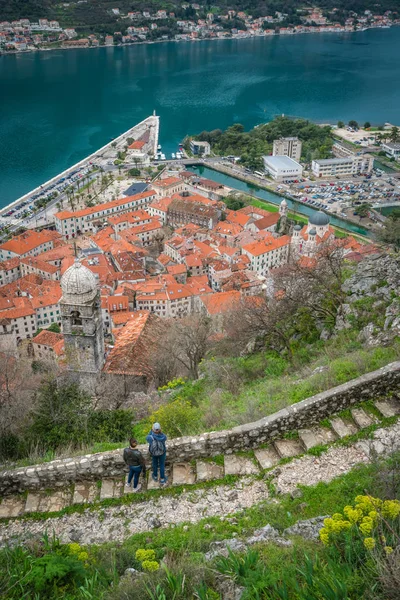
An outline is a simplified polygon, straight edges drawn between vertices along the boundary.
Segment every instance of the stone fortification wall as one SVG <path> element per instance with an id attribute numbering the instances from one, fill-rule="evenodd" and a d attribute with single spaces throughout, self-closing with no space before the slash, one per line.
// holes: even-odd
<path id="1" fill-rule="evenodd" d="M 189 461 L 196 458 L 209 457 L 255 448 L 272 441 L 291 431 L 317 424 L 323 419 L 360 402 L 381 397 L 400 390 L 400 362 L 395 362 L 375 371 L 297 403 L 255 422 L 236 427 L 230 430 L 206 433 L 196 436 L 177 438 L 168 442 L 168 462 Z M 122 476 L 125 472 L 121 450 L 107 452 L 54 461 L 40 465 L 0 472 L 0 494 L 5 495 L 30 490 L 62 487 L 77 481 L 97 480 L 106 477 Z M 139 447 L 148 459 L 147 444 Z"/>

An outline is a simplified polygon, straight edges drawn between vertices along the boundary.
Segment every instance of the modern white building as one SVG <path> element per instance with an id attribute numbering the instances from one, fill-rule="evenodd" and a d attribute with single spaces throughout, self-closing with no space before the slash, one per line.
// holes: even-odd
<path id="1" fill-rule="evenodd" d="M 382 149 L 387 155 L 396 159 L 400 159 L 400 143 L 399 143 L 385 142 L 387 143 L 382 143 Z"/>
<path id="2" fill-rule="evenodd" d="M 283 137 L 273 141 L 273 156 L 286 156 L 300 162 L 302 147 L 302 142 L 296 137 L 289 137 L 283 138 Z"/>
<path id="3" fill-rule="evenodd" d="M 319 178 L 324 177 L 343 176 L 364 173 L 369 173 L 373 170 L 374 158 L 368 154 L 363 155 L 344 157 L 345 158 L 323 159 L 317 159 L 312 161 L 312 173 L 314 176 Z"/>
<path id="4" fill-rule="evenodd" d="M 287 156 L 263 156 L 264 166 L 265 170 L 270 174 L 273 179 L 279 182 L 298 179 L 302 177 L 303 167 L 298 162 Z"/>

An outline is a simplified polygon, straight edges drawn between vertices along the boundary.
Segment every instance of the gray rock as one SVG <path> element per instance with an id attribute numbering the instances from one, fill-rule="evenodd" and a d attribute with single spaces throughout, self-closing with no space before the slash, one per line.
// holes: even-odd
<path id="1" fill-rule="evenodd" d="M 282 546 L 291 546 L 292 544 L 291 540 L 286 539 L 280 536 L 278 531 L 269 524 L 266 525 L 266 526 L 260 529 L 254 531 L 253 535 L 244 542 L 250 546 L 256 544 L 264 542 L 272 542 L 277 545 Z"/>
<path id="2" fill-rule="evenodd" d="M 297 535 L 303 537 L 304 539 L 315 540 L 319 539 L 319 530 L 323 527 L 325 519 L 329 517 L 326 515 L 299 521 L 292 526 L 284 530 L 283 534 L 286 536 L 291 535 Z"/>
<path id="3" fill-rule="evenodd" d="M 303 493 L 301 489 L 299 488 L 295 488 L 291 493 L 291 495 L 292 499 L 301 498 L 303 495 Z"/>
<path id="4" fill-rule="evenodd" d="M 234 552 L 238 552 L 238 553 L 246 551 L 246 545 L 242 541 L 235 539 L 228 539 L 220 541 L 212 542 L 210 545 L 210 550 L 205 555 L 205 559 L 208 561 L 213 560 L 215 557 L 220 556 L 228 557 L 229 553 L 228 549 Z"/>
<path id="5" fill-rule="evenodd" d="M 150 517 L 148 520 L 148 524 L 150 528 L 154 529 L 159 528 L 162 526 L 161 521 L 156 517 Z"/>
<path id="6" fill-rule="evenodd" d="M 81 541 L 84 534 L 84 532 L 78 529 L 71 529 L 68 533 L 71 542 L 75 542 L 79 543 Z"/>

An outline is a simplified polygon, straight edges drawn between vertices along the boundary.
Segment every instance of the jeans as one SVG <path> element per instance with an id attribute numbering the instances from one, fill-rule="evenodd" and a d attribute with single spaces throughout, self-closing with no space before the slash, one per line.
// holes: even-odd
<path id="1" fill-rule="evenodd" d="M 160 471 L 160 479 L 163 480 L 165 479 L 165 469 L 166 453 L 162 454 L 164 455 L 158 456 L 152 456 L 152 473 L 154 478 L 158 478 L 158 468 Z"/>
<path id="2" fill-rule="evenodd" d="M 139 481 L 139 477 L 141 472 L 142 472 L 142 466 L 140 465 L 138 466 L 130 466 L 129 469 L 128 482 L 127 480 L 128 485 L 130 485 L 132 480 L 133 477 L 134 479 L 133 488 L 136 489 Z"/>

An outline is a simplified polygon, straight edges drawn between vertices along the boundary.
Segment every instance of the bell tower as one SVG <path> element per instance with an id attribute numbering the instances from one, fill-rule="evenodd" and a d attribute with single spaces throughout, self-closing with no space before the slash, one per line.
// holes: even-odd
<path id="1" fill-rule="evenodd" d="M 68 363 L 68 369 L 76 372 L 97 373 L 101 371 L 104 363 L 104 343 L 103 326 L 101 310 L 100 294 L 94 274 L 76 259 L 74 264 L 66 270 L 61 279 L 62 297 L 60 303 L 60 308 L 62 323 L 62 330 L 64 337 L 65 351 Z"/>

